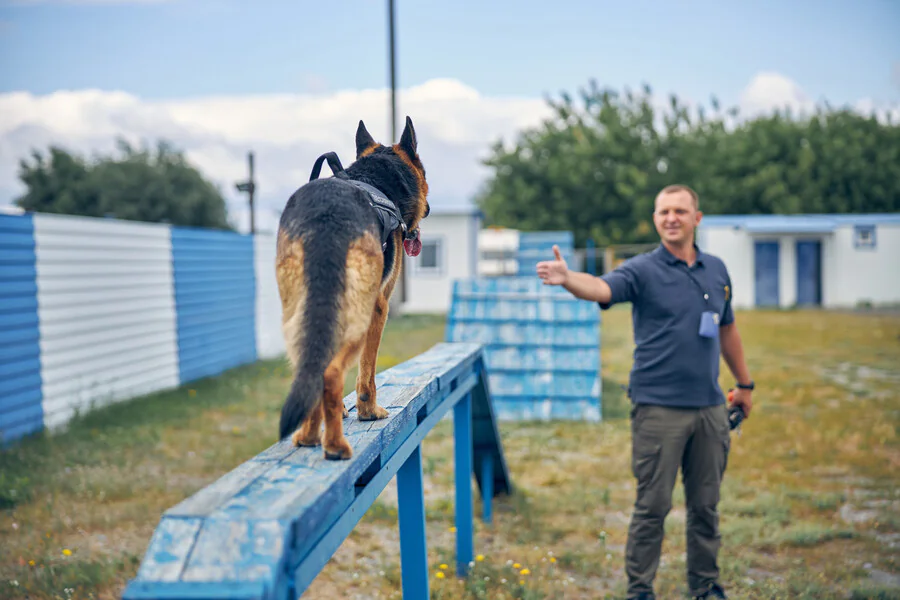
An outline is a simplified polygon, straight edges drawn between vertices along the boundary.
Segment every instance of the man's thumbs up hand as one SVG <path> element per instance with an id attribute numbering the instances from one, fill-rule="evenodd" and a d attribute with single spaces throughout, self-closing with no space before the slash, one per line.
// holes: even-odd
<path id="1" fill-rule="evenodd" d="M 550 261 L 542 261 L 537 264 L 537 274 L 543 281 L 545 285 L 561 285 L 566 282 L 568 275 L 568 270 L 566 262 L 562 257 L 558 246 L 554 244 L 553 251 L 556 260 Z"/>

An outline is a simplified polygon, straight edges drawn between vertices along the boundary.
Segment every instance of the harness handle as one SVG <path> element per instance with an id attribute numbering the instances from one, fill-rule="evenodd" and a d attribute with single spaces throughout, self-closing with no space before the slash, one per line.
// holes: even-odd
<path id="1" fill-rule="evenodd" d="M 329 167 L 336 176 L 344 171 L 341 161 L 335 152 L 329 152 L 318 157 L 314 164 L 309 181 L 313 181 L 319 177 L 323 162 L 327 160 Z"/>

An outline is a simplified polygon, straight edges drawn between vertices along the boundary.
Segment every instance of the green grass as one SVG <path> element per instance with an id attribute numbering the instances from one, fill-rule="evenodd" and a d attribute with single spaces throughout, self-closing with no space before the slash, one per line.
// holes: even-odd
<path id="1" fill-rule="evenodd" d="M 731 596 L 739 598 L 899 598 L 889 576 L 900 572 L 897 553 L 888 543 L 900 541 L 900 473 L 899 316 L 795 310 L 737 314 L 750 366 L 758 385 L 754 411 L 733 443 L 720 506 L 722 532 L 721 569 Z M 47 598 L 118 598 L 126 581 L 133 577 L 161 513 L 274 442 L 280 406 L 290 381 L 283 360 L 246 366 L 187 388 L 105 408 L 74 421 L 67 432 L 31 439 L 0 456 L 0 597 Z M 630 469 L 629 401 L 621 388 L 627 381 L 632 349 L 629 312 L 625 307 L 603 314 L 603 423 L 501 423 L 500 430 L 517 495 L 496 501 L 492 527 L 476 521 L 476 561 L 470 578 L 460 581 L 453 575 L 455 551 L 452 424 L 442 421 L 422 444 L 433 598 L 624 598 L 623 555 L 635 487 Z M 303 597 L 400 598 L 396 489 L 392 481 Z M 444 323 L 439 317 L 391 318 L 385 332 L 378 369 L 389 368 L 442 340 Z M 657 583 L 660 598 L 682 598 L 685 593 L 683 492 L 676 485 Z M 723 363 L 722 385 L 727 388 L 732 380 Z M 348 374 L 346 392 L 353 388 L 355 370 Z"/>

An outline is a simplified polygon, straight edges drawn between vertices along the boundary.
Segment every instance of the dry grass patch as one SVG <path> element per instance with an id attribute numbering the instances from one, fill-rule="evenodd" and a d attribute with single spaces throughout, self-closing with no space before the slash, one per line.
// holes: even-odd
<path id="1" fill-rule="evenodd" d="M 754 413 L 733 441 L 721 506 L 723 578 L 733 598 L 898 598 L 900 491 L 898 480 L 900 404 L 900 319 L 897 315 L 837 313 L 818 311 L 739 312 L 738 316 L 750 366 L 758 385 Z M 245 367 L 187 389 L 104 410 L 80 421 L 62 436 L 31 441 L 0 457 L 0 587 L 14 596 L 37 598 L 114 598 L 134 573 L 161 512 L 271 444 L 283 395 L 289 384 L 283 365 L 277 361 Z M 628 405 L 622 391 L 631 363 L 630 315 L 626 307 L 605 313 L 603 327 L 604 423 L 502 423 L 501 432 L 517 495 L 496 501 L 493 526 L 476 521 L 476 561 L 467 580 L 455 577 L 454 491 L 452 422 L 444 421 L 422 443 L 433 598 L 490 598 L 571 599 L 624 597 L 623 556 L 634 493 L 631 471 Z M 391 483 L 303 597 L 400 598 L 396 487 Z M 391 319 L 379 365 L 383 369 L 423 351 L 444 337 L 441 319 Z M 682 598 L 685 594 L 683 493 L 678 482 L 656 586 L 661 598 Z M 728 388 L 732 379 L 723 364 L 722 386 Z M 349 392 L 355 372 L 348 374 Z"/>

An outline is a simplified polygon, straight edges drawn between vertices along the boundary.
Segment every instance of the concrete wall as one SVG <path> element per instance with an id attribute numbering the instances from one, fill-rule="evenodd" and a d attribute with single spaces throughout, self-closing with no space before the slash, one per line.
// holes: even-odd
<path id="1" fill-rule="evenodd" d="M 900 254 L 900 219 L 895 215 L 825 215 L 799 216 L 773 216 L 768 220 L 762 216 L 705 218 L 698 232 L 698 243 L 702 250 L 718 256 L 725 262 L 733 280 L 735 308 L 755 307 L 755 269 L 754 244 L 758 241 L 776 241 L 779 245 L 779 306 L 793 307 L 797 301 L 797 263 L 796 246 L 799 241 L 812 240 L 821 242 L 821 306 L 828 308 L 849 308 L 864 302 L 876 304 L 900 304 L 900 270 L 897 266 L 897 258 Z M 859 244 L 859 229 L 874 228 L 874 248 Z"/>
<path id="2" fill-rule="evenodd" d="M 825 295 L 827 304 L 831 306 L 851 306 L 861 302 L 871 302 L 875 304 L 900 303 L 900 223 L 877 225 L 875 231 L 875 249 L 854 247 L 854 225 L 847 225 L 837 228 L 831 242 L 827 260 L 823 260 L 824 281 L 827 291 Z"/>
<path id="3" fill-rule="evenodd" d="M 454 279 L 473 277 L 477 271 L 479 218 L 469 214 L 432 214 L 423 222 L 421 237 L 424 251 L 417 257 L 407 257 L 407 300 L 402 306 L 402 313 L 445 313 L 449 310 L 452 291 L 452 284 Z M 433 245 L 437 251 L 437 265 L 433 266 L 424 264 L 429 260 L 425 245 Z"/>

